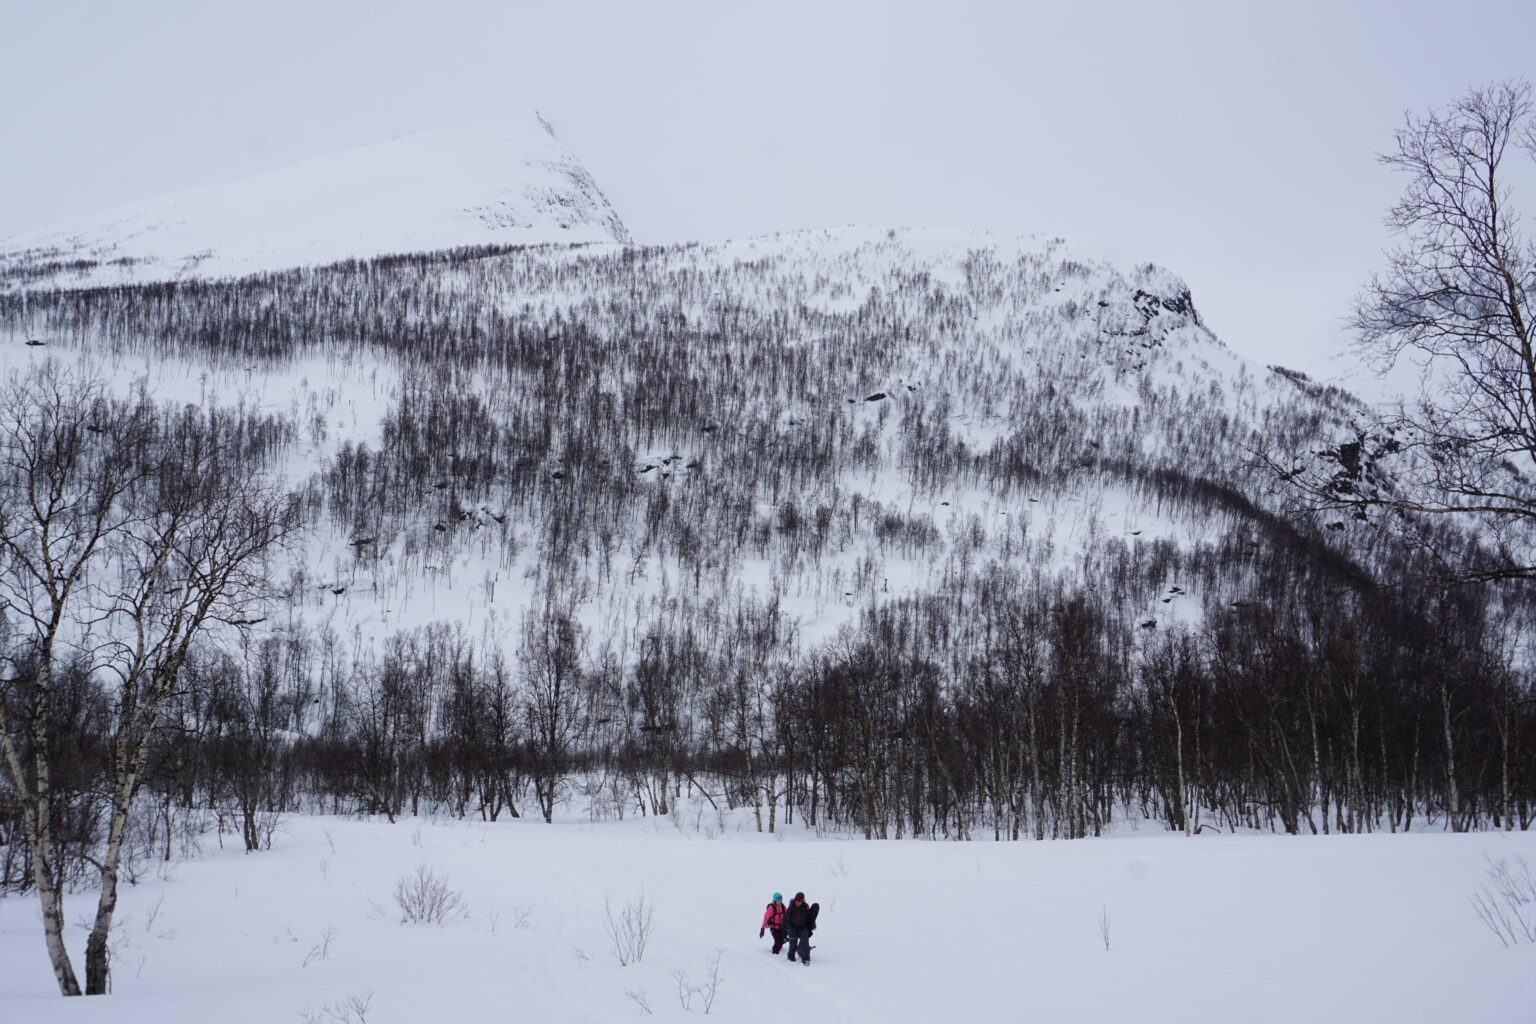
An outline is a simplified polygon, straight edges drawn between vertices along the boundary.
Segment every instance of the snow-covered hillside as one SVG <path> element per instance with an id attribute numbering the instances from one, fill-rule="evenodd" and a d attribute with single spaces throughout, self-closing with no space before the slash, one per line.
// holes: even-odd
<path id="1" fill-rule="evenodd" d="M 307 527 L 301 555 L 273 567 L 281 592 L 256 646 L 209 646 L 220 677 L 252 679 L 258 660 L 283 661 L 290 733 L 363 742 L 363 713 L 389 678 L 417 680 L 412 716 L 451 721 L 454 686 L 469 678 L 504 702 L 530 701 L 541 650 L 583 681 L 558 757 L 579 760 L 642 750 L 608 798 L 618 806 L 632 783 L 659 807 L 678 767 L 750 755 L 743 798 L 766 808 L 829 788 L 833 820 L 876 834 L 1085 836 L 1133 812 L 1193 829 L 1205 820 L 1290 831 L 1405 827 L 1421 813 L 1465 824 L 1516 815 L 1511 747 L 1497 743 L 1498 672 L 1459 673 L 1471 706 L 1456 788 L 1427 768 L 1418 725 L 1440 698 L 1417 671 L 1454 645 L 1484 666 L 1501 663 L 1470 616 L 1435 624 L 1416 598 L 1374 588 L 1373 573 L 1397 573 L 1414 552 L 1376 519 L 1295 514 L 1269 457 L 1326 461 L 1361 407 L 1343 392 L 1239 359 L 1203 325 L 1187 284 L 1165 269 L 1105 265 L 1054 239 L 842 228 L 705 246 L 476 249 L 143 288 L 0 295 L 8 362 L 75 364 L 125 384 L 142 375 L 162 399 L 218 406 L 273 444 L 257 457 L 303 497 Z M 413 767 L 383 791 L 351 776 L 323 783 L 390 814 L 422 799 L 428 777 Z M 771 763 L 788 756 L 837 762 L 797 797 L 775 791 Z M 822 718 L 819 753 L 787 752 L 776 716 L 807 707 Z M 496 741 L 528 758 L 526 719 L 506 718 Z M 1177 699 L 1149 699 L 1159 659 L 1173 659 Z M 1203 764 L 1193 784 L 1178 766 L 1186 741 Z M 1227 788 L 1211 780 L 1259 771 L 1263 782 Z M 1048 703 L 1033 687 L 1093 690 Z M 826 698 L 847 689 L 879 716 Z M 1381 697 L 1361 719 L 1360 678 Z M 475 799 L 525 799 L 493 787 Z M 1019 774 L 1032 757 L 1051 769 Z"/>
<path id="2" fill-rule="evenodd" d="M 0 288 L 72 287 L 242 275 L 267 270 L 468 246 L 629 241 L 628 231 L 582 163 L 559 142 L 547 122 L 536 116 L 407 135 L 385 142 L 307 160 L 248 179 L 149 200 L 0 239 Z"/>
<path id="3" fill-rule="evenodd" d="M 777 602 L 807 640 L 823 641 L 875 604 L 936 591 L 978 558 L 1049 575 L 1094 576 L 1106 558 L 1146 559 L 1158 543 L 1186 553 L 1236 527 L 1269 531 L 1244 513 L 1160 493 L 1156 471 L 1241 489 L 1255 480 L 1251 450 L 1260 440 L 1347 422 L 1349 398 L 1311 394 L 1292 377 L 1247 363 L 1202 326 L 1186 283 L 1160 267 L 1118 267 L 1086 258 L 1062 240 L 851 228 L 800 232 L 713 246 L 555 248 L 289 276 L 156 297 L 124 335 L 104 323 L 63 330 L 48 311 L 57 299 L 33 296 L 34 330 L 53 339 L 52 347 L 9 346 L 6 359 L 80 358 L 126 381 L 142 375 L 166 398 L 215 397 L 307 421 L 310 437 L 287 461 L 293 484 L 312 478 L 334 495 L 293 598 L 298 621 L 380 641 L 392 630 L 451 620 L 478 634 L 507 632 L 548 589 L 561 524 L 582 523 L 583 620 L 598 638 L 621 638 L 682 583 L 705 605 L 741 598 Z M 1214 594 L 1170 565 L 1126 609 L 1164 623 L 1201 621 L 1201 604 L 1243 596 L 1252 575 L 1237 565 Z M 226 323 L 227 300 L 285 354 L 252 366 L 237 345 L 180 346 L 209 322 Z M 298 307 L 322 323 L 313 342 L 300 342 L 283 322 Z M 558 363 L 567 382 L 548 394 L 540 380 Z M 661 500 L 667 505 L 659 530 L 639 522 Z M 1181 585 L 1182 595 L 1164 607 L 1162 585 Z M 451 388 L 440 380 L 447 365 L 463 367 Z M 376 536 L 362 559 L 351 541 Z M 672 529 L 695 534 L 679 551 Z M 475 429 L 448 425 L 468 411 Z M 593 536 L 614 550 L 592 553 Z"/>

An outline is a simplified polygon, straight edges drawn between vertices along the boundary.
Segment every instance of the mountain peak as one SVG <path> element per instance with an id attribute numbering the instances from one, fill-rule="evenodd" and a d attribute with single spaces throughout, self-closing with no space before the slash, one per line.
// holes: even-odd
<path id="1" fill-rule="evenodd" d="M 35 229 L 0 241 L 0 284 L 71 287 L 229 276 L 360 258 L 470 246 L 631 241 L 626 228 L 582 163 L 560 143 L 548 121 L 538 114 L 422 132 L 302 161 L 243 180 L 194 189 Z"/>

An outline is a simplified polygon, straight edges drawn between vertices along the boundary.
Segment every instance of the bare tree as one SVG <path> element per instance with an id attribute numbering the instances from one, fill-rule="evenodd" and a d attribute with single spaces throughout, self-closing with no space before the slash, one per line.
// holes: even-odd
<path id="1" fill-rule="evenodd" d="M 553 607 L 531 612 L 524 620 L 519 656 L 526 689 L 525 708 L 529 755 L 537 800 L 544 820 L 551 823 L 563 773 L 567 770 L 574 746 L 585 724 L 581 699 L 583 631 L 568 611 Z"/>
<path id="2" fill-rule="evenodd" d="M 62 939 L 62 902 L 51 832 L 53 791 L 47 728 L 58 662 L 66 650 L 93 672 L 111 680 L 114 705 L 104 790 L 109 801 L 107 835 L 97 860 L 102 887 L 86 953 L 86 995 L 109 991 L 108 939 L 131 808 L 142 783 L 151 740 L 197 641 L 222 629 L 241 630 L 257 621 L 252 611 L 266 591 L 262 557 L 297 526 L 297 507 L 292 498 L 264 485 L 217 417 L 191 410 L 173 418 L 159 414 L 143 393 L 126 402 L 109 397 L 101 384 L 49 367 L 10 383 L 0 401 L 8 411 L 0 435 L 0 606 L 8 625 L 5 650 L 13 706 L 26 709 L 21 722 L 0 711 L 6 765 L 25 808 L 25 831 L 43 911 L 45 938 L 61 994 L 78 995 L 81 990 Z"/>
<path id="3" fill-rule="evenodd" d="M 1444 567 L 1458 579 L 1536 577 L 1532 530 L 1536 525 L 1536 320 L 1536 247 L 1525 237 L 1512 195 L 1510 164 L 1519 151 L 1536 163 L 1536 126 L 1529 83 L 1513 80 L 1471 90 L 1445 110 L 1407 117 L 1383 163 L 1408 175 L 1408 186 L 1386 219 L 1403 241 L 1389 254 L 1388 270 L 1370 280 L 1357 302 L 1352 321 L 1362 353 L 1384 371 L 1406 360 L 1422 372 L 1420 396 L 1349 441 L 1321 453 L 1328 463 L 1319 468 L 1284 467 L 1321 506 L 1367 516 L 1371 509 L 1475 517 L 1490 541 L 1483 553 Z"/>
<path id="4" fill-rule="evenodd" d="M 11 380 L 0 395 L 0 406 L 7 410 L 0 426 L 0 613 L 6 624 L 5 663 L 15 720 L 0 703 L 0 730 L 7 770 L 22 803 L 25 838 L 31 855 L 32 879 L 40 898 L 45 937 L 56 980 L 63 996 L 82 993 L 63 941 L 64 917 L 54 839 L 54 793 L 48 727 L 57 669 L 67 650 L 81 647 L 85 639 L 72 613 L 92 584 L 89 570 L 121 523 L 128 493 L 142 471 L 130 454 L 146 443 L 149 416 L 142 405 L 126 410 L 111 403 L 99 384 L 84 383 L 51 366 L 36 375 Z"/>
<path id="5" fill-rule="evenodd" d="M 106 623 L 116 627 L 102 651 L 104 666 L 117 676 L 118 714 L 114 733 L 110 782 L 111 808 L 108 838 L 101 864 L 102 889 L 86 952 L 87 994 L 105 994 L 109 975 L 107 940 L 117 897 L 118 871 L 132 803 L 140 787 L 151 740 L 198 638 L 222 629 L 240 630 L 259 622 L 258 606 L 269 590 L 263 557 L 297 525 L 297 508 L 292 497 L 248 477 L 236 454 L 212 425 L 190 412 L 158 447 L 156 460 L 113 541 L 118 553 L 116 585 L 104 584 Z"/>

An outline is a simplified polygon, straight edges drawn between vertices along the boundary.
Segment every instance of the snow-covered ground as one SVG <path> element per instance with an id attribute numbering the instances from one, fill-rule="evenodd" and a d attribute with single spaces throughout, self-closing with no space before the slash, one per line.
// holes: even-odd
<path id="1" fill-rule="evenodd" d="M 33 897 L 0 899 L 0 1019 L 8 1024 L 88 1021 L 155 1024 L 365 1020 L 369 1023 L 627 1021 L 646 1018 L 685 1020 L 705 1013 L 703 992 L 679 994 L 679 985 L 703 986 L 718 951 L 719 981 L 710 1015 L 721 1020 L 1160 1022 L 1528 1022 L 1536 1019 L 1536 944 L 1502 948 L 1468 904 L 1492 857 L 1536 856 L 1536 833 L 1313 836 L 1176 836 L 1150 830 L 1078 842 L 866 842 L 791 831 L 782 837 L 757 834 L 747 822 L 721 821 L 707 807 L 675 816 L 602 823 L 368 821 L 290 817 L 269 852 L 249 855 L 209 842 L 204 854 L 126 890 L 119 912 L 112 997 L 66 1000 L 54 995 Z M 799 890 L 823 905 L 810 968 L 771 957 L 756 927 L 770 893 Z M 424 864 L 462 892 L 469 915 L 440 926 L 400 924 L 393 894 L 397 879 Z M 620 967 L 604 928 L 605 898 L 616 913 L 642 893 L 654 907 L 654 930 L 641 962 Z M 68 905 L 72 923 L 94 906 L 81 892 Z M 85 930 L 72 924 L 69 938 L 78 959 Z M 1101 936 L 1100 915 L 1107 910 L 1109 949 Z"/>

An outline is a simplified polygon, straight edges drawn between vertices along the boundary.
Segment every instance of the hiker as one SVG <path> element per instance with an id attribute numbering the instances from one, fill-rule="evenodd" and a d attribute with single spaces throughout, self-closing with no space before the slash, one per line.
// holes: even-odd
<path id="1" fill-rule="evenodd" d="M 792 901 L 785 910 L 783 919 L 788 951 L 787 955 L 790 962 L 794 962 L 797 952 L 803 965 L 810 965 L 810 937 L 814 931 L 819 908 L 819 904 L 807 904 L 804 892 L 797 892 Z"/>
<path id="2" fill-rule="evenodd" d="M 771 932 L 774 942 L 771 952 L 774 956 L 779 953 L 785 941 L 785 935 L 783 923 L 786 908 L 781 893 L 775 892 L 767 906 L 761 923 L 759 935 L 761 939 L 766 931 Z"/>

